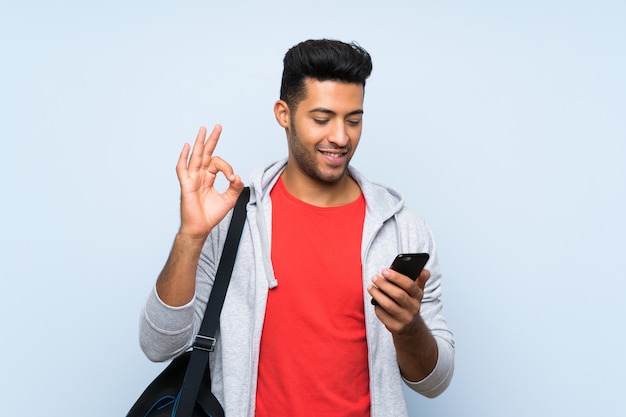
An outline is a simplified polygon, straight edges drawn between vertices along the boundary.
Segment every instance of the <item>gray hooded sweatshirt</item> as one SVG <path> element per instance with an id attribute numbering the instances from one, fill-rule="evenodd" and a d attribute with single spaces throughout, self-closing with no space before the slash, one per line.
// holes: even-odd
<path id="1" fill-rule="evenodd" d="M 358 182 L 365 197 L 366 207 L 362 245 L 363 283 L 372 417 L 407 417 L 407 412 L 402 386 L 405 382 L 413 390 L 428 397 L 435 397 L 445 390 L 452 377 L 454 366 L 454 344 L 453 337 L 442 314 L 441 289 L 441 276 L 435 244 L 430 230 L 423 220 L 404 206 L 402 197 L 392 189 L 369 182 L 357 171 L 350 167 L 349 173 Z M 272 204 L 269 194 L 286 164 L 285 159 L 256 172 L 252 176 L 250 201 L 247 207 L 247 220 L 242 236 L 235 265 L 221 315 L 216 347 L 210 358 L 213 392 L 229 417 L 254 416 L 259 349 L 268 291 L 280 284 L 274 276 L 270 257 Z M 439 350 L 438 362 L 431 374 L 421 381 L 411 382 L 403 379 L 398 368 L 392 336 L 376 316 L 367 289 L 372 277 L 390 264 L 397 253 L 428 252 L 431 256 L 426 268 L 430 270 L 431 276 L 427 283 L 421 307 L 421 315 L 437 342 Z M 231 215 L 230 213 L 210 234 L 204 246 L 197 270 L 195 298 L 183 307 L 172 307 L 161 302 L 154 288 L 148 296 L 140 317 L 140 344 L 147 357 L 154 361 L 166 361 L 189 349 L 200 326 L 221 253 Z"/>

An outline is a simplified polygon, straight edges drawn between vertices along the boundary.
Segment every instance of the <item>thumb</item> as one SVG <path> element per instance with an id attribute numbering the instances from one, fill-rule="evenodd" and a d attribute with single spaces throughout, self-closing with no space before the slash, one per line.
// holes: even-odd
<path id="1" fill-rule="evenodd" d="M 244 189 L 245 185 L 239 176 L 233 173 L 229 179 L 229 184 L 228 188 L 224 192 L 224 194 L 229 197 L 236 200 Z"/>
<path id="2" fill-rule="evenodd" d="M 416 281 L 416 283 L 421 290 L 424 290 L 426 283 L 430 277 L 430 271 L 427 269 L 423 269 Z"/>

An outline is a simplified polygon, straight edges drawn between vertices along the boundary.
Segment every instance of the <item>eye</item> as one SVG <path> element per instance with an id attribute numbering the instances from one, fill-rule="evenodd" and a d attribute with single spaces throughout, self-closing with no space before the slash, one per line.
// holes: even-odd
<path id="1" fill-rule="evenodd" d="M 350 125 L 355 127 L 360 125 L 361 123 L 361 119 L 357 119 L 359 120 L 347 120 L 347 123 Z"/>
<path id="2" fill-rule="evenodd" d="M 314 118 L 313 120 L 316 124 L 323 125 L 327 124 L 329 120 L 327 119 L 320 119 Z"/>

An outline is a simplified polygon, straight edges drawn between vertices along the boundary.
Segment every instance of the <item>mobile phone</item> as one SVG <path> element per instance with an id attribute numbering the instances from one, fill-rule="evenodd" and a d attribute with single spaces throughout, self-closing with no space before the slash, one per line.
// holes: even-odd
<path id="1" fill-rule="evenodd" d="M 414 280 L 416 280 L 429 259 L 429 253 L 410 253 L 406 254 L 398 254 L 389 268 L 400 273 Z"/>
<path id="2" fill-rule="evenodd" d="M 416 280 L 425 266 L 429 258 L 429 253 L 406 253 L 406 254 L 398 254 L 391 264 L 390 269 L 398 272 L 414 280 Z M 371 303 L 377 306 L 377 302 L 372 297 Z"/>

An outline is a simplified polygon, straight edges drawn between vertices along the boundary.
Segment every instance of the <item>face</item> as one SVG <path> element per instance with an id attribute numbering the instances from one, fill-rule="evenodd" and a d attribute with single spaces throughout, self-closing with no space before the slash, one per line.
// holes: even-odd
<path id="1" fill-rule="evenodd" d="M 355 151 L 361 136 L 362 124 L 364 90 L 363 85 L 333 81 L 319 81 L 308 78 L 305 82 L 307 91 L 306 98 L 299 103 L 294 113 L 287 108 L 283 113 L 277 115 L 280 124 L 287 129 L 289 154 L 288 167 L 296 174 L 317 182 L 334 183 L 344 179 L 348 165 Z"/>

